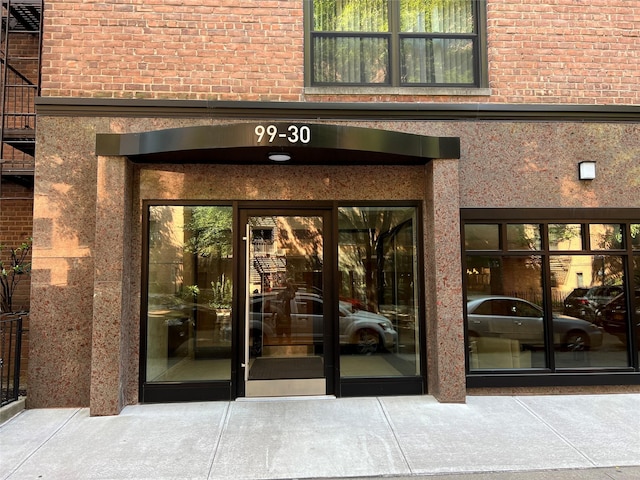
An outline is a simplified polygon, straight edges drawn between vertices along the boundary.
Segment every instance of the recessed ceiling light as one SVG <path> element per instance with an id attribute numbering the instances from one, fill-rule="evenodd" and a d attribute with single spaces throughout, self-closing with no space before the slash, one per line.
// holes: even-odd
<path id="1" fill-rule="evenodd" d="M 291 155 L 287 153 L 281 152 L 283 153 L 269 153 L 268 158 L 273 161 L 278 162 L 285 162 L 291 160 Z"/>

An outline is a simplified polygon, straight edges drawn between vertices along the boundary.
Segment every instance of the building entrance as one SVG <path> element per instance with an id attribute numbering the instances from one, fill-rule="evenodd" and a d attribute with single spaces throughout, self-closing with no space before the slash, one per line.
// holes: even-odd
<path id="1" fill-rule="evenodd" d="M 140 400 L 144 402 L 202 400 L 273 396 L 414 394 L 423 392 L 421 329 L 419 234 L 418 210 L 415 205 L 340 205 L 333 203 L 307 205 L 278 202 L 263 204 L 150 204 L 145 205 L 146 236 L 141 326 Z"/>
<path id="2" fill-rule="evenodd" d="M 332 338 L 332 308 L 325 308 L 326 278 L 325 269 L 329 266 L 325 253 L 325 234 L 328 230 L 329 218 L 326 211 L 243 211 L 240 224 L 245 226 L 244 247 L 244 323 L 243 362 L 245 397 L 260 396 L 322 395 L 327 393 L 327 382 L 332 350 L 327 340 Z"/>

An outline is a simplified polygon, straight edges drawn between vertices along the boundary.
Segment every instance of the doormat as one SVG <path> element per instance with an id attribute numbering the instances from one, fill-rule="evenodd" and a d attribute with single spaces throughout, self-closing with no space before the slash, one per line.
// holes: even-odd
<path id="1" fill-rule="evenodd" d="M 324 378 L 324 372 L 323 361 L 321 357 L 314 356 L 312 357 L 267 358 L 261 357 L 256 359 L 252 365 L 249 374 L 249 380 L 291 379 L 314 378 Z"/>

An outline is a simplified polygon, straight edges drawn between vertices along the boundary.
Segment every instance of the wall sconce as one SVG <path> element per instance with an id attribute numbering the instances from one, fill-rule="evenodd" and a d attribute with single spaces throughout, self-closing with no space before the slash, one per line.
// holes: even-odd
<path id="1" fill-rule="evenodd" d="M 594 180 L 596 177 L 596 161 L 583 161 L 578 163 L 579 169 L 579 180 Z"/>

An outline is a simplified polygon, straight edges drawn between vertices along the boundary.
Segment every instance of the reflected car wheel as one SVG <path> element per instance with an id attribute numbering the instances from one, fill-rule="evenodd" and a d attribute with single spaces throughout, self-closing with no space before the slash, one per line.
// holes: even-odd
<path id="1" fill-rule="evenodd" d="M 249 347 L 251 356 L 256 357 L 261 356 L 262 352 L 262 333 L 258 330 L 250 330 L 250 343 Z"/>
<path id="2" fill-rule="evenodd" d="M 568 351 L 584 351 L 589 350 L 589 338 L 587 334 L 581 331 L 572 331 L 567 334 L 565 341 L 565 349 Z"/>
<path id="3" fill-rule="evenodd" d="M 380 338 L 377 332 L 370 329 L 363 329 L 356 332 L 355 339 L 355 349 L 358 354 L 370 354 L 375 353 L 379 350 L 380 346 Z"/>

